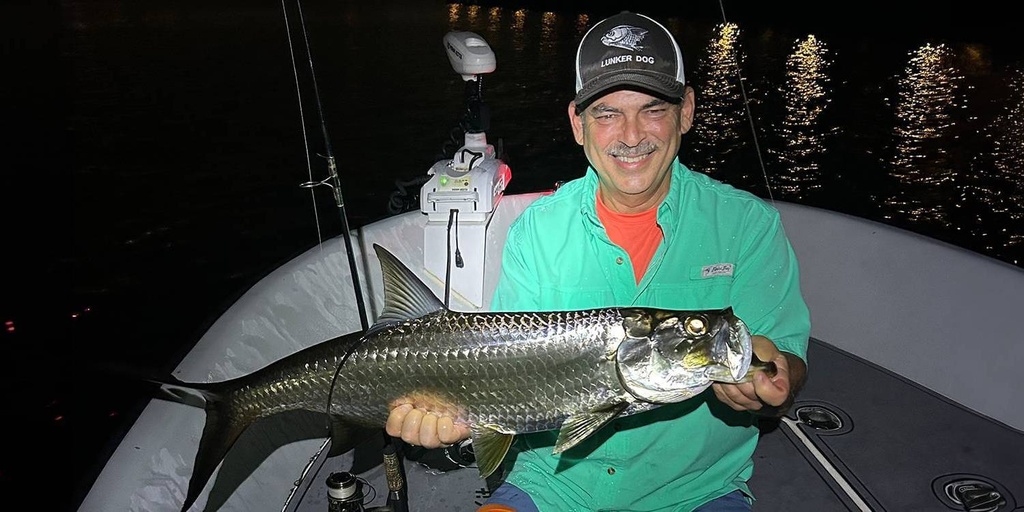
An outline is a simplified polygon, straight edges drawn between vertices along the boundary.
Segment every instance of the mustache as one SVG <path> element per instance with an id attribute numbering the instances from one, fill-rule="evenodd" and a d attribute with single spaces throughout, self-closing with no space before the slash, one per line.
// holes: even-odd
<path id="1" fill-rule="evenodd" d="M 659 146 L 655 143 L 650 141 L 642 141 L 636 145 L 633 146 L 620 142 L 616 145 L 608 149 L 607 152 L 610 156 L 623 157 L 636 157 L 648 154 L 657 150 Z"/>

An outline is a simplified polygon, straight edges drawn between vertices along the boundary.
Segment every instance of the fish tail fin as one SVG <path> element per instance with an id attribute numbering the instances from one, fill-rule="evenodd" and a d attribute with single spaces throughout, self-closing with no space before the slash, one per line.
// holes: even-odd
<path id="1" fill-rule="evenodd" d="M 199 497 L 227 453 L 253 420 L 232 410 L 232 403 L 228 396 L 239 386 L 235 381 L 200 383 L 185 382 L 171 376 L 157 378 L 149 377 L 145 379 L 160 385 L 161 398 L 171 401 L 205 409 L 205 421 L 186 495 L 181 511 L 187 512 Z"/>
<path id="2" fill-rule="evenodd" d="M 218 383 L 187 383 L 172 377 L 155 378 L 149 377 L 144 379 L 160 386 L 158 398 L 199 408 L 208 409 L 211 402 L 219 401 L 221 395 L 224 391 L 224 387 Z"/>
<path id="3" fill-rule="evenodd" d="M 222 393 L 214 389 L 199 389 L 206 401 L 206 418 L 186 496 L 181 511 L 185 512 L 194 504 L 227 453 L 249 425 L 250 421 L 237 421 L 238 415 L 229 411 L 230 403 L 222 398 Z"/>

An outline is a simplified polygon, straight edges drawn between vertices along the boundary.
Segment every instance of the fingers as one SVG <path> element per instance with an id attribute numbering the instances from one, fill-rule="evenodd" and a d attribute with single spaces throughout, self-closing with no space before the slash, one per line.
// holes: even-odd
<path id="1" fill-rule="evenodd" d="M 769 339 L 763 336 L 757 335 L 751 336 L 752 349 L 757 358 L 763 361 L 770 361 L 777 360 L 781 353 L 773 342 Z"/>
<path id="2" fill-rule="evenodd" d="M 796 363 L 796 385 L 790 380 L 795 377 L 791 375 L 790 360 L 769 338 L 755 334 L 751 339 L 752 349 L 757 358 L 763 361 L 775 363 L 776 373 L 770 377 L 762 371 L 756 371 L 750 381 L 737 384 L 715 383 L 711 386 L 717 398 L 733 409 L 739 411 L 760 411 L 764 408 L 764 413 L 774 415 L 781 414 L 791 401 L 795 386 L 799 387 L 805 371 L 801 360 L 792 355 Z"/>
<path id="3" fill-rule="evenodd" d="M 410 404 L 403 404 L 392 409 L 386 423 L 386 432 L 393 437 L 401 437 L 402 435 L 404 421 L 407 415 L 414 407 Z"/>
<path id="4" fill-rule="evenodd" d="M 386 431 L 390 436 L 399 437 L 407 443 L 432 449 L 457 443 L 470 437 L 470 432 L 468 426 L 456 422 L 450 416 L 439 416 L 434 413 L 415 408 L 412 404 L 407 403 L 394 407 L 389 414 L 386 424 Z"/>
<path id="5" fill-rule="evenodd" d="M 437 436 L 440 441 L 445 444 L 453 444 L 459 441 L 457 432 L 452 418 L 446 416 L 438 419 L 437 422 Z"/>
<path id="6" fill-rule="evenodd" d="M 777 370 L 776 374 L 770 378 L 762 372 L 756 373 L 753 383 L 754 391 L 759 400 L 772 406 L 776 406 L 780 405 L 788 399 L 790 392 L 790 379 L 787 359 L 780 353 L 774 360 Z"/>
<path id="7" fill-rule="evenodd" d="M 422 419 L 424 415 L 423 410 L 412 408 L 406 415 L 402 424 L 401 437 L 405 442 L 415 445 L 420 445 L 420 437 L 419 433 Z"/>
<path id="8" fill-rule="evenodd" d="M 437 435 L 437 424 L 438 418 L 434 413 L 427 412 L 422 415 L 419 431 L 419 440 L 416 444 L 428 448 L 436 448 L 441 446 L 442 444 Z"/>
<path id="9" fill-rule="evenodd" d="M 754 389 L 755 385 L 751 383 L 735 384 L 715 383 L 712 387 L 715 394 L 718 399 L 733 409 L 739 411 L 752 410 L 756 410 L 760 409 L 762 405 Z M 755 381 L 759 378 L 765 378 L 762 372 L 760 375 L 755 375 Z"/>
<path id="10" fill-rule="evenodd" d="M 785 358 L 781 356 L 775 360 L 778 367 L 778 373 L 773 377 L 768 377 L 762 370 L 755 373 L 751 382 L 738 384 L 714 383 L 712 387 L 717 398 L 733 409 L 739 411 L 758 411 L 765 405 L 778 406 L 784 403 L 789 397 L 789 378 Z"/>
<path id="11" fill-rule="evenodd" d="M 781 365 L 776 365 L 779 369 L 778 373 L 770 379 L 766 377 L 764 380 L 766 384 L 764 387 L 773 390 L 772 396 L 768 396 L 767 391 L 762 398 L 773 405 L 779 405 L 787 399 L 788 399 L 792 392 L 792 386 L 789 371 Z"/>
<path id="12" fill-rule="evenodd" d="M 777 370 L 773 377 L 769 377 L 761 371 L 756 373 L 749 389 L 743 389 L 743 396 L 757 401 L 759 406 L 750 410 L 759 410 L 761 402 L 774 406 L 780 405 L 788 399 L 790 392 L 790 382 L 789 361 L 771 340 L 762 336 L 756 335 L 751 338 L 753 351 L 760 360 L 774 362 Z"/>
<path id="13" fill-rule="evenodd" d="M 454 444 L 470 437 L 470 430 L 466 425 L 459 423 L 455 423 L 451 417 L 443 416 L 438 419 L 437 426 L 438 439 L 445 444 Z"/>

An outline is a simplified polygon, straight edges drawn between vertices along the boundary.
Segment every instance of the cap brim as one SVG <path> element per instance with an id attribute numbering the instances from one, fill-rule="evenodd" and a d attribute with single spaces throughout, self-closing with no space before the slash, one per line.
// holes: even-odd
<path id="1" fill-rule="evenodd" d="M 574 100 L 577 108 L 585 108 L 593 101 L 606 94 L 619 90 L 633 90 L 650 94 L 668 101 L 679 102 L 683 95 L 684 85 L 673 77 L 668 76 L 662 73 L 651 73 L 638 70 L 623 70 L 616 73 L 605 75 L 584 85 L 577 94 Z"/>

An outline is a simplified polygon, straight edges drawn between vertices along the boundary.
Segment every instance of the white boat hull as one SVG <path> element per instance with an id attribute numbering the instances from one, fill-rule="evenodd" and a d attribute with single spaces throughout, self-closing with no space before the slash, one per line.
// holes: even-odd
<path id="1" fill-rule="evenodd" d="M 1024 271 L 1001 262 L 886 225 L 810 207 L 777 203 L 801 264 L 801 285 L 811 311 L 813 338 L 808 384 L 800 403 L 832 406 L 856 424 L 898 427 L 900 418 L 880 418 L 893 410 L 895 385 L 910 386 L 900 394 L 928 397 L 969 418 L 956 424 L 970 430 L 975 421 L 993 431 L 978 441 L 956 429 L 952 438 L 934 437 L 937 447 L 919 433 L 911 435 L 935 461 L 945 460 L 956 467 L 921 467 L 921 453 L 896 453 L 902 472 L 917 468 L 938 474 L 991 474 L 1006 495 L 1024 496 L 1023 484 L 1006 475 L 1024 473 L 1024 407 L 1020 407 L 1018 367 L 1024 356 L 1018 324 L 1024 299 Z M 307 251 L 266 276 L 221 315 L 179 365 L 174 376 L 186 381 L 217 381 L 249 373 L 298 350 L 362 328 L 342 237 Z M 179 511 L 204 423 L 203 409 L 153 399 L 121 441 L 78 510 Z M 819 434 L 789 417 L 775 433 L 764 435 L 755 466 L 754 490 L 759 496 L 758 510 L 824 510 L 810 505 L 826 503 L 855 510 L 937 505 L 926 473 L 911 504 L 886 502 L 881 489 L 865 488 L 874 478 L 837 459 L 839 478 L 818 466 L 814 450 L 836 459 L 857 454 L 841 444 L 857 438 Z M 354 454 L 314 462 L 311 474 L 293 486 L 324 443 L 324 437 L 314 437 L 275 448 L 251 475 L 218 476 L 203 492 L 194 509 L 201 510 L 209 502 L 226 511 L 283 510 L 326 510 L 326 493 L 322 482 L 331 471 L 348 470 Z M 426 216 L 415 211 L 376 222 L 351 233 L 370 322 L 382 305 L 380 270 L 370 246 L 374 243 L 387 247 L 444 298 L 443 276 L 434 276 L 422 267 Z M 486 488 L 473 469 L 438 475 L 408 460 L 410 510 L 475 510 Z M 494 289 L 507 225 L 539 194 L 505 196 L 487 227 L 485 272 L 481 283 L 486 303 Z M 275 429 L 290 427 L 272 424 L 238 442 L 272 445 Z M 361 476 L 375 482 L 379 505 L 386 494 L 381 467 L 370 468 Z M 982 458 L 972 462 L 941 454 L 945 450 L 972 450 Z M 451 293 L 453 310 L 481 309 Z M 838 481 L 846 479 L 859 483 L 852 498 Z M 1004 460 L 990 447 L 992 438 L 1012 457 Z M 830 371 L 847 364 L 847 382 Z M 784 492 L 799 479 L 804 494 Z M 876 444 L 887 438 L 875 436 L 861 441 Z M 843 412 L 843 400 L 858 412 Z M 814 357 L 820 353 L 829 356 L 820 364 Z M 786 480 L 772 480 L 776 474 L 786 474 Z M 914 479 L 910 474 L 886 477 Z"/>

